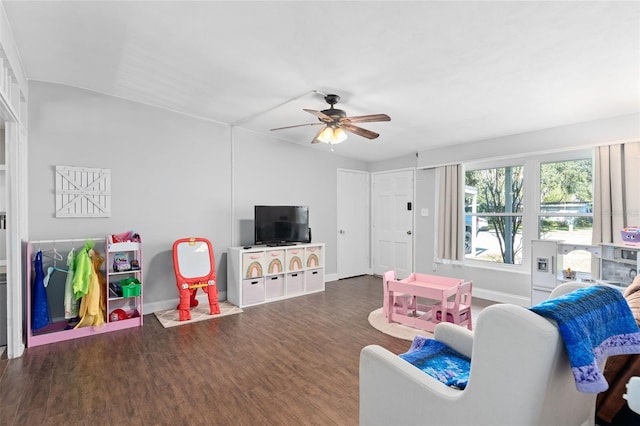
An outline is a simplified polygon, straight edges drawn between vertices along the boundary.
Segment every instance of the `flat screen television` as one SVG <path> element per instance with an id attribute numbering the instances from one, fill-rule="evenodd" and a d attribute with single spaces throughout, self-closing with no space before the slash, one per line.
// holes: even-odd
<path id="1" fill-rule="evenodd" d="M 297 243 L 307 243 L 311 242 L 311 238 L 309 226 L 309 214 L 307 206 L 276 206 L 256 205 L 254 209 L 255 239 L 255 244 L 278 245 L 289 245 Z"/>

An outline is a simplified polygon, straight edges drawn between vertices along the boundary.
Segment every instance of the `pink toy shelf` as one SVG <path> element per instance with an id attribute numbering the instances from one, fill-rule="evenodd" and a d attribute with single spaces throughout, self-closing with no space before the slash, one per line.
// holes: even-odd
<path id="1" fill-rule="evenodd" d="M 26 255 L 27 269 L 26 313 L 27 325 L 27 346 L 32 347 L 135 327 L 140 327 L 143 323 L 142 300 L 142 240 L 113 243 L 112 236 L 96 238 L 34 241 L 28 243 Z M 64 289 L 67 272 L 67 257 L 70 251 L 74 250 L 76 254 L 83 248 L 89 239 L 95 243 L 94 247 L 105 260 L 101 271 L 107 283 L 106 293 L 104 297 L 106 304 L 105 323 L 97 326 L 89 326 L 74 328 L 78 318 L 66 319 L 64 312 Z M 50 274 L 46 288 L 50 317 L 49 324 L 36 330 L 32 330 L 32 289 L 34 284 L 35 272 L 33 263 L 34 257 L 38 251 L 43 251 L 43 271 L 46 276 Z M 121 271 L 113 270 L 113 258 L 116 253 L 128 257 L 129 268 Z M 109 283 L 122 282 L 122 294 L 110 294 Z M 131 263 L 138 265 L 137 269 L 131 269 Z"/>

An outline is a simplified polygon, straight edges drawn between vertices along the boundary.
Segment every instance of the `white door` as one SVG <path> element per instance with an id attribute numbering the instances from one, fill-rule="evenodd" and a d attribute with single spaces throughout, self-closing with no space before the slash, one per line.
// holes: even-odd
<path id="1" fill-rule="evenodd" d="M 370 215 L 369 172 L 346 170 L 338 170 L 337 181 L 337 223 L 338 227 L 337 244 L 337 271 L 339 279 L 351 277 L 370 273 L 370 239 L 369 234 L 370 230 L 369 219 Z"/>
<path id="2" fill-rule="evenodd" d="M 413 169 L 395 172 L 375 173 L 373 179 L 373 218 L 374 274 L 380 275 L 389 270 L 395 270 L 398 278 L 406 278 L 413 270 L 413 210 L 414 176 Z"/>

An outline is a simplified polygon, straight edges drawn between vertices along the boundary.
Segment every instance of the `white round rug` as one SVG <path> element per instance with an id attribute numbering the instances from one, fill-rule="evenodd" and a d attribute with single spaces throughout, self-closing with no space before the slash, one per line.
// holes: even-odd
<path id="1" fill-rule="evenodd" d="M 380 308 L 373 311 L 369 314 L 368 320 L 371 325 L 378 330 L 384 333 L 397 338 L 406 340 L 413 341 L 415 336 L 419 335 L 432 338 L 433 334 L 427 331 L 410 327 L 405 325 L 393 322 L 389 323 L 383 313 L 383 308 Z"/>

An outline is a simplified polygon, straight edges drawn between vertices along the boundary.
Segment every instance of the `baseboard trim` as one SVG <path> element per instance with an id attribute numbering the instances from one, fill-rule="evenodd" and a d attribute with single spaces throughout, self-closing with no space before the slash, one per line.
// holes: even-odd
<path id="1" fill-rule="evenodd" d="M 338 280 L 338 276 L 336 272 L 335 274 L 329 274 L 325 275 L 325 283 L 327 282 L 336 281 Z"/>

